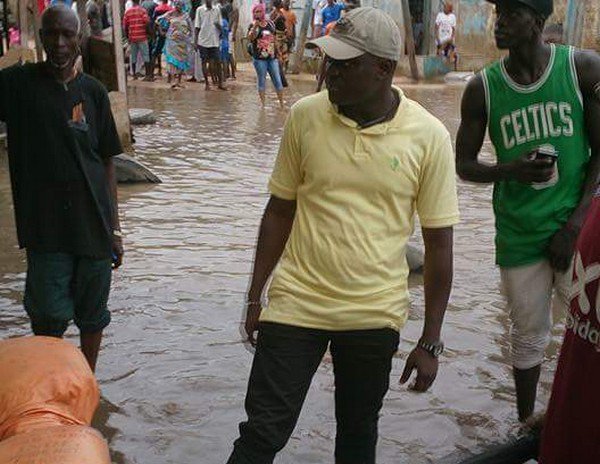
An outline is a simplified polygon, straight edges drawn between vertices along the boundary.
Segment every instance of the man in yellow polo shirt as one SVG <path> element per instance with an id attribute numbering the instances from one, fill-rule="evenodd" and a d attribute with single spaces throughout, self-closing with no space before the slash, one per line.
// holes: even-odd
<path id="1" fill-rule="evenodd" d="M 399 28 L 388 14 L 374 8 L 357 8 L 340 20 L 331 35 L 313 41 L 327 55 L 327 91 L 300 100 L 291 110 L 270 184 L 271 195 L 261 225 L 252 280 L 247 302 L 246 333 L 256 349 L 246 400 L 248 420 L 240 425 L 240 437 L 227 464 L 272 464 L 277 452 L 283 448 L 293 431 L 314 373 L 329 346 L 334 364 L 337 430 L 336 443 L 336 464 L 374 464 L 378 417 L 389 383 L 392 359 L 398 347 L 399 332 L 407 320 L 409 305 L 406 245 L 413 231 L 415 212 L 419 216 L 425 244 L 425 322 L 421 339 L 409 357 L 401 381 L 406 382 L 414 369 L 417 373 L 414 389 L 425 392 L 436 378 L 439 355 L 444 347 L 439 337 L 452 283 L 452 228 L 458 221 L 454 158 L 449 134 L 439 121 L 391 84 L 402 49 Z M 273 272 L 268 304 L 263 311 L 261 301 L 264 287 Z"/>

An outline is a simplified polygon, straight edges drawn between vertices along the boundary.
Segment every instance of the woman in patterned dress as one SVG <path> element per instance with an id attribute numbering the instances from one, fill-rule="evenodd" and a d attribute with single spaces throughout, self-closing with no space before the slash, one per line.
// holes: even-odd
<path id="1" fill-rule="evenodd" d="M 190 59 L 193 49 L 192 45 L 193 37 L 193 25 L 189 16 L 190 6 L 188 0 L 173 0 L 174 10 L 159 18 L 157 22 L 162 29 L 167 31 L 165 49 L 164 51 L 167 64 L 168 80 L 170 84 L 175 77 L 175 83 L 170 87 L 173 89 L 183 88 L 181 81 L 183 75 L 190 67 Z"/>

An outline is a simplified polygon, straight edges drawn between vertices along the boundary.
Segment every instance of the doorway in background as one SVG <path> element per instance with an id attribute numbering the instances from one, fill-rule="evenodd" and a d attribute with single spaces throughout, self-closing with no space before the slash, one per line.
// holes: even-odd
<path id="1" fill-rule="evenodd" d="M 432 11 L 432 3 L 437 6 L 440 0 L 409 0 L 409 6 L 412 22 L 411 27 L 415 44 L 416 55 L 427 55 L 431 53 L 432 47 L 434 45 L 433 38 L 433 26 L 431 21 Z"/>

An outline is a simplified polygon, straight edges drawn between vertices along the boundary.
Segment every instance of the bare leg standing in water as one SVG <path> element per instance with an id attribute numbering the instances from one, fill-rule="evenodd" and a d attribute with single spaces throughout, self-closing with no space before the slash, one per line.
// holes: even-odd
<path id="1" fill-rule="evenodd" d="M 208 60 L 204 58 L 203 54 L 202 56 L 202 51 L 200 51 L 202 59 L 201 60 L 202 65 L 202 69 L 205 85 L 205 90 L 210 90 L 210 84 L 209 79 L 213 80 L 212 79 L 212 74 L 210 64 Z"/>
<path id="2" fill-rule="evenodd" d="M 213 63 L 218 89 L 223 90 L 228 90 L 226 86 L 224 84 L 225 77 L 224 76 L 224 67 L 222 62 L 219 57 L 218 59 L 213 59 Z M 218 53 L 218 48 L 216 52 Z"/>
<path id="3" fill-rule="evenodd" d="M 182 79 L 183 73 L 180 72 L 175 74 L 175 83 L 171 85 L 171 89 L 176 90 L 184 88 L 184 87 L 182 84 Z"/>

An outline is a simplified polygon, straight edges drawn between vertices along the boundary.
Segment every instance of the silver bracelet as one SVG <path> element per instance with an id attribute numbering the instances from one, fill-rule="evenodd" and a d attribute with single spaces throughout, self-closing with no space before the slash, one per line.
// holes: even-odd
<path id="1" fill-rule="evenodd" d="M 246 306 L 251 306 L 262 305 L 262 302 L 259 300 L 246 300 Z"/>

